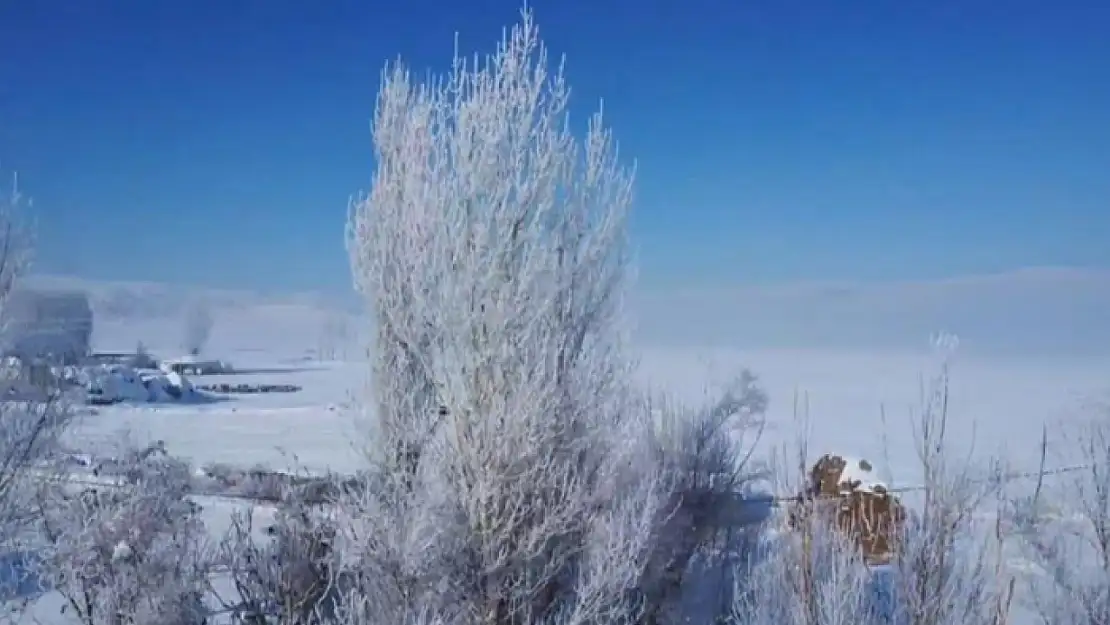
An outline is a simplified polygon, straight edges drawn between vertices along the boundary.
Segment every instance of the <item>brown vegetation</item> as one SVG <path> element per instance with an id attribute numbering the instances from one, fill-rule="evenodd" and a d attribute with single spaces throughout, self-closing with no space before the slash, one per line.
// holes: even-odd
<path id="1" fill-rule="evenodd" d="M 808 485 L 792 504 L 788 516 L 789 526 L 797 532 L 815 511 L 835 515 L 835 527 L 853 537 L 858 544 L 867 564 L 885 564 L 891 560 L 897 542 L 896 538 L 905 526 L 906 511 L 900 500 L 883 485 L 866 479 L 874 469 L 868 461 L 861 459 L 847 459 L 839 455 L 825 454 L 808 471 Z"/>

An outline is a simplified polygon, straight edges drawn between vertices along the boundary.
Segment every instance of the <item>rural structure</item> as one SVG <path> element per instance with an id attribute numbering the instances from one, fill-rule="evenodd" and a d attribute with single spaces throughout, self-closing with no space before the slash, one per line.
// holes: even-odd
<path id="1" fill-rule="evenodd" d="M 46 363 L 54 365 L 76 364 L 84 360 L 90 352 L 93 327 L 93 314 L 88 295 L 81 291 L 67 291 L 20 289 L 11 293 L 3 308 L 3 356 L 16 357 L 27 363 Z"/>

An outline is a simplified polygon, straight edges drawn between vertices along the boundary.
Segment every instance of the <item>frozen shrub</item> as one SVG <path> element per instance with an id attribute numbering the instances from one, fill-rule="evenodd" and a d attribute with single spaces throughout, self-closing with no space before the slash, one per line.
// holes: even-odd
<path id="1" fill-rule="evenodd" d="M 1110 622 L 1110 439 L 1105 407 L 1098 407 L 1103 414 L 1080 423 L 1064 424 L 1058 456 L 1077 466 L 1075 470 L 1057 475 L 1046 476 L 1046 459 L 1049 455 L 1048 436 L 1043 437 L 1040 477 L 1031 496 L 1016 498 L 1011 509 L 1011 519 L 1020 539 L 1026 564 L 1025 587 L 1028 606 L 1042 624 L 1066 623 L 1080 625 L 1093 625 Z"/>
<path id="2" fill-rule="evenodd" d="M 219 561 L 226 566 L 234 589 L 234 597 L 219 597 L 224 611 L 236 622 L 251 624 L 309 625 L 332 622 L 340 589 L 339 556 L 335 548 L 336 533 L 334 526 L 321 511 L 292 500 L 280 508 L 272 523 L 260 528 L 255 522 L 256 510 L 234 512 L 230 531 L 221 543 Z"/>
<path id="3" fill-rule="evenodd" d="M 847 461 L 840 455 L 824 454 L 807 472 L 805 436 L 799 444 L 798 473 L 810 483 L 803 495 L 790 504 L 786 522 L 768 528 L 766 548 L 750 551 L 751 560 L 739 570 L 734 619 L 746 625 L 818 625 L 838 623 L 865 623 L 875 625 L 999 625 L 1008 621 L 1013 582 L 1002 561 L 1003 529 L 999 522 L 982 523 L 980 513 L 1001 502 L 1001 472 L 995 463 L 980 472 L 947 451 L 949 357 L 955 343 L 939 342 L 940 371 L 923 385 L 920 412 L 914 419 L 918 458 L 923 482 L 894 499 L 886 485 L 881 485 L 883 497 L 874 500 L 899 507 L 888 526 L 870 527 L 881 519 L 852 510 L 861 487 L 878 494 L 881 486 L 859 471 L 846 476 Z M 789 467 L 776 467 L 781 478 Z"/>
<path id="4" fill-rule="evenodd" d="M 43 494 L 39 504 L 44 545 L 37 574 L 66 601 L 63 610 L 85 625 L 201 625 L 209 612 L 203 601 L 207 589 L 210 566 L 207 530 L 199 516 L 199 508 L 185 497 L 189 490 L 190 471 L 185 464 L 147 449 L 132 449 L 120 453 L 114 473 L 120 481 L 74 492 L 76 488 L 63 483 Z"/>
<path id="5" fill-rule="evenodd" d="M 890 581 L 895 604 L 894 622 L 901 625 L 999 625 L 1007 621 L 1013 590 L 1013 579 L 1003 565 L 1003 530 L 998 518 L 985 524 L 979 520 L 983 511 L 1001 511 L 1003 470 L 994 460 L 978 471 L 965 459 L 954 458 L 948 449 L 949 391 L 951 358 L 957 345 L 955 337 L 942 336 L 936 340 L 937 371 L 922 385 L 920 411 L 914 420 L 917 458 L 922 478 L 921 487 L 907 503 L 912 511 L 890 569 Z"/>
<path id="6" fill-rule="evenodd" d="M 643 612 L 637 621 L 648 624 L 677 622 L 693 613 L 712 616 L 728 613 L 731 601 L 732 571 L 736 565 L 737 549 L 759 534 L 761 524 L 770 513 L 769 501 L 755 497 L 751 489 L 764 474 L 747 456 L 762 427 L 767 398 L 752 374 L 745 372 L 714 402 L 693 409 L 665 401 L 646 408 L 655 417 L 648 430 L 648 459 L 657 464 L 649 469 L 667 477 L 661 485 L 662 506 L 654 523 L 647 562 L 635 593 L 641 597 Z"/>
<path id="7" fill-rule="evenodd" d="M 800 521 L 789 531 L 768 535 L 762 550 L 741 566 L 732 617 L 742 625 L 858 625 L 876 622 L 881 612 L 875 600 L 875 581 L 855 539 L 837 527 L 834 519 L 815 512 L 799 516 Z M 804 505 L 814 507 L 818 502 L 809 500 Z"/>

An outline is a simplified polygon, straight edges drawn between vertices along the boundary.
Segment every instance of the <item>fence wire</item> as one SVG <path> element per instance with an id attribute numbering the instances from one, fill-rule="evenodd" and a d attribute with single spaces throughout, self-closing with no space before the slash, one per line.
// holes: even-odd
<path id="1" fill-rule="evenodd" d="M 1051 476 L 1078 472 L 1092 469 L 1092 464 L 1076 464 L 1035 471 L 1006 472 L 1001 474 L 977 480 L 973 480 L 972 483 L 987 484 L 994 482 L 1001 485 L 1011 482 L 1023 480 L 1033 480 Z M 772 499 L 772 505 L 776 506 L 803 501 L 809 498 L 802 495 L 774 495 Z M 927 490 L 928 486 L 923 484 L 886 488 L 886 492 L 894 494 L 921 492 Z"/>
<path id="2" fill-rule="evenodd" d="M 1015 481 L 1039 479 L 1052 476 L 1091 470 L 1092 464 L 1076 464 L 1036 471 L 1008 472 L 974 481 L 981 484 L 997 483 L 1001 485 Z M 245 502 L 256 505 L 275 506 L 281 503 L 280 498 L 240 493 L 223 492 L 205 488 L 197 488 L 188 494 L 192 497 L 205 497 L 210 499 Z M 43 480 L 62 483 L 77 487 L 92 488 L 125 488 L 132 486 L 123 480 L 97 479 L 62 474 L 40 475 Z M 806 500 L 804 495 L 773 495 L 769 498 L 772 506 L 777 507 Z M 920 484 L 888 488 L 886 492 L 896 494 L 922 492 L 927 489 L 927 485 Z M 286 477 L 293 477 L 291 473 L 274 473 Z M 768 498 L 760 498 L 756 496 L 754 500 L 766 502 Z"/>

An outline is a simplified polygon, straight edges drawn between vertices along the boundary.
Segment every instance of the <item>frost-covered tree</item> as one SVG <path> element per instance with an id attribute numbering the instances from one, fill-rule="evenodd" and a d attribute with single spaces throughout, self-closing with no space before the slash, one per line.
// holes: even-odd
<path id="1" fill-rule="evenodd" d="M 372 128 L 377 166 L 369 196 L 353 205 L 348 228 L 348 244 L 355 283 L 371 307 L 377 332 L 373 377 L 376 417 L 391 452 L 382 461 L 414 463 L 439 423 L 462 419 L 515 382 L 504 376 L 512 370 L 545 391 L 528 402 L 565 400 L 545 394 L 573 395 L 590 386 L 600 387 L 596 406 L 620 393 L 610 390 L 627 364 L 620 352 L 619 314 L 627 266 L 624 220 L 632 198 L 632 171 L 618 163 L 613 143 L 599 113 L 591 118 L 584 142 L 578 141 L 567 124 L 568 89 L 560 71 L 553 74 L 529 12 L 503 43 L 496 54 L 482 61 L 456 58 L 449 75 L 421 82 L 399 63 L 385 69 Z"/>
<path id="2" fill-rule="evenodd" d="M 347 239 L 352 271 L 375 322 L 371 380 L 363 406 L 373 427 L 366 455 L 374 467 L 367 487 L 337 508 L 338 537 L 358 586 L 340 607 L 360 623 L 434 622 L 503 624 L 668 621 L 690 561 L 716 538 L 717 505 L 727 484 L 742 482 L 744 453 L 722 441 L 761 416 L 764 399 L 751 386 L 708 410 L 702 422 L 666 428 L 653 420 L 652 407 L 633 387 L 622 305 L 630 272 L 625 222 L 632 199 L 632 169 L 622 165 L 600 112 L 590 118 L 581 141 L 571 130 L 567 114 L 569 91 L 560 68 L 553 73 L 529 10 L 492 55 L 481 60 L 456 57 L 448 74 L 422 80 L 397 63 L 384 70 L 373 126 L 376 168 L 369 195 L 352 205 Z"/>
<path id="3" fill-rule="evenodd" d="M 347 317 L 344 313 L 337 311 L 328 313 L 321 327 L 317 350 L 318 358 L 322 360 L 332 360 L 346 358 L 348 345 L 352 339 L 352 334 L 349 326 Z"/>
<path id="4" fill-rule="evenodd" d="M 0 392 L 6 399 L 0 403 L 0 552 L 25 551 L 37 517 L 33 501 L 45 478 L 54 477 L 61 470 L 58 440 L 66 425 L 70 414 L 65 399 L 53 383 L 31 374 L 33 369 L 11 359 L 5 359 L 0 365 Z M 14 184 L 10 196 L 0 199 L 0 326 L 7 327 L 7 303 L 29 264 L 32 238 L 22 211 L 24 205 L 18 192 L 18 185 Z M 0 576 L 2 582 L 13 581 L 5 574 Z M 0 596 L 10 589 L 0 588 Z"/>
<path id="5" fill-rule="evenodd" d="M 371 454 L 381 476 L 357 521 L 372 526 L 361 557 L 380 571 L 376 592 L 365 593 L 383 619 L 401 623 L 423 608 L 450 620 L 469 618 L 488 623 L 515 623 L 546 619 L 593 620 L 612 607 L 637 581 L 654 511 L 623 508 L 615 469 L 606 462 L 629 415 L 621 311 L 627 264 L 624 223 L 632 197 L 632 172 L 617 161 L 615 146 L 597 113 L 580 143 L 567 124 L 568 89 L 560 71 L 552 73 L 529 11 L 493 54 L 482 61 L 457 58 L 447 76 L 421 83 L 399 63 L 384 71 L 373 127 L 376 169 L 369 196 L 352 207 L 348 244 L 356 283 L 371 307 L 377 331 L 372 394 L 376 433 Z M 585 547 L 598 532 L 613 540 L 602 553 Z M 594 578 L 597 567 L 622 568 Z"/>
<path id="6" fill-rule="evenodd" d="M 19 280 L 25 273 L 30 264 L 33 248 L 33 231 L 29 227 L 23 211 L 27 204 L 19 190 L 18 177 L 13 177 L 12 188 L 6 196 L 0 197 L 0 294 L 5 298 L 10 295 Z M 5 321 L 0 318 L 0 324 Z"/>

